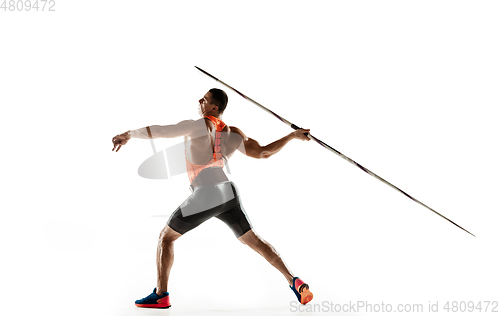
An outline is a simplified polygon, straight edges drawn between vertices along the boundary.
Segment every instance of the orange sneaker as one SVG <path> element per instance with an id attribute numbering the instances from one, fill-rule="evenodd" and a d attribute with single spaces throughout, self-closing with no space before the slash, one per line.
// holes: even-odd
<path id="1" fill-rule="evenodd" d="M 300 303 L 305 305 L 313 299 L 313 295 L 311 291 L 309 289 L 309 285 L 307 284 L 299 278 L 294 276 L 291 288 L 297 297 L 297 298 Z"/>

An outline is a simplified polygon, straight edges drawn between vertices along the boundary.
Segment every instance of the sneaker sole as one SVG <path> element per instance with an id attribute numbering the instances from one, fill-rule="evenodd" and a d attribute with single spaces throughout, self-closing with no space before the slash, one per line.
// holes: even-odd
<path id="1" fill-rule="evenodd" d="M 309 290 L 309 286 L 306 284 L 302 284 L 300 288 L 299 287 L 299 292 L 301 296 L 301 304 L 305 305 L 313 299 L 313 295 L 311 291 Z"/>
<path id="2" fill-rule="evenodd" d="M 159 308 L 164 309 L 172 307 L 170 306 L 172 305 L 164 306 L 157 304 L 134 304 L 138 307 L 149 308 Z"/>

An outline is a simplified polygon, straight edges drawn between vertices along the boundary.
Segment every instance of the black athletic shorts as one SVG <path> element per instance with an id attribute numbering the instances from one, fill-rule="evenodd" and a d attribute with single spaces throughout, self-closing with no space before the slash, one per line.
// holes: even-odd
<path id="1" fill-rule="evenodd" d="M 233 232 L 237 238 L 241 236 L 252 228 L 252 226 L 241 203 L 238 190 L 235 184 L 231 181 L 227 181 L 221 183 L 193 188 L 192 185 L 190 188 L 192 193 L 171 215 L 167 223 L 169 227 L 181 234 L 186 233 L 209 219 L 215 217 L 227 224 Z"/>

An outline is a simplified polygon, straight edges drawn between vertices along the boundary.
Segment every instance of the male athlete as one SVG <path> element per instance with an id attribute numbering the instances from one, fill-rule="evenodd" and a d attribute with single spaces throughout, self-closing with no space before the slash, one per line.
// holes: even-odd
<path id="1" fill-rule="evenodd" d="M 202 119 L 182 121 L 174 125 L 161 126 L 157 125 L 128 131 L 116 136 L 112 140 L 116 152 L 132 138 L 146 139 L 151 138 L 170 138 L 184 136 L 186 165 L 192 193 L 171 215 L 160 235 L 157 250 L 157 286 L 150 295 L 135 302 L 137 307 L 166 308 L 171 306 L 167 290 L 169 274 L 174 258 L 173 247 L 174 241 L 184 234 L 212 217 L 216 217 L 227 224 L 239 240 L 263 256 L 266 260 L 283 274 L 301 304 L 306 304 L 314 298 L 306 283 L 292 274 L 275 249 L 255 233 L 239 198 L 239 191 L 234 183 L 228 179 L 223 171 L 224 162 L 237 150 L 252 158 L 267 158 L 277 153 L 292 139 L 311 140 L 305 135 L 310 129 L 299 129 L 266 146 L 260 146 L 258 142 L 248 137 L 238 128 L 226 125 L 220 118 L 226 108 L 228 97 L 224 91 L 215 88 L 208 91 L 199 102 L 198 112 Z"/>

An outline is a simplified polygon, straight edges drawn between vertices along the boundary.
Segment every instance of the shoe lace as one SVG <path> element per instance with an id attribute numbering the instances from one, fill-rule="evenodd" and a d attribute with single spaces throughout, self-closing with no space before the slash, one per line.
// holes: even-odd
<path id="1" fill-rule="evenodd" d="M 157 292 L 154 292 L 152 293 L 146 297 L 144 298 L 143 299 L 143 300 L 150 299 L 154 298 L 159 297 L 156 293 Z"/>

